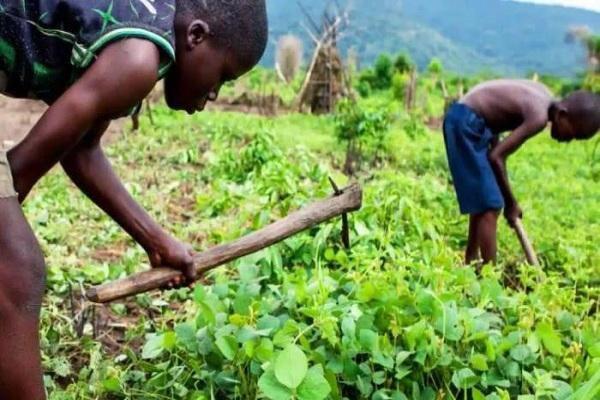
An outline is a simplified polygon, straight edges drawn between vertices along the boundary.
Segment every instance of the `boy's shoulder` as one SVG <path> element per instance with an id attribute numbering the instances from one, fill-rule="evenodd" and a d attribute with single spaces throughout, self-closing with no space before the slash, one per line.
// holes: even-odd
<path id="1" fill-rule="evenodd" d="M 475 86 L 467 95 L 485 94 L 492 93 L 503 97 L 528 96 L 554 97 L 549 88 L 542 83 L 536 81 L 523 79 L 498 79 L 496 80 L 486 81 Z"/>
<path id="2" fill-rule="evenodd" d="M 0 38 L 7 52 L 16 55 L 8 60 L 0 58 L 0 71 L 5 79 L 2 92 L 13 97 L 37 98 L 50 103 L 57 98 L 95 61 L 102 50 L 108 45 L 121 40 L 132 38 L 144 39 L 153 43 L 162 53 L 159 78 L 163 76 L 175 60 L 174 22 L 176 9 L 175 0 L 51 0 L 24 2 L 20 0 L 0 0 Z"/>
<path id="3" fill-rule="evenodd" d="M 538 82 L 528 80 L 506 79 L 500 79 L 481 83 L 476 86 L 463 97 L 462 102 L 484 118 L 493 130 L 499 132 L 513 130 L 525 121 L 529 121 L 530 124 L 541 127 L 546 125 L 548 121 L 548 111 L 555 98 L 546 86 Z"/>
<path id="4" fill-rule="evenodd" d="M 540 111 L 546 113 L 547 109 L 554 99 L 552 92 L 542 83 L 530 80 L 506 79 L 500 79 L 482 83 L 474 87 L 462 100 L 465 104 L 477 104 L 489 110 L 502 110 L 507 113 L 529 113 Z"/>

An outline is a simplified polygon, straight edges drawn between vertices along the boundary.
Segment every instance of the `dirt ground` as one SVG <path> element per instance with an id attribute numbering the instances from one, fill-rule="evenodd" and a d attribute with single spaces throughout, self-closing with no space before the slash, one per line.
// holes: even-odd
<path id="1" fill-rule="evenodd" d="M 13 99 L 0 95 L 0 149 L 7 149 L 15 145 L 26 136 L 29 131 L 47 109 L 45 104 L 37 101 Z M 207 110 L 232 111 L 265 115 L 274 115 L 288 111 L 283 106 L 272 99 L 257 100 L 266 103 L 260 106 L 253 104 L 254 99 L 220 99 L 215 103 L 207 104 Z M 104 138 L 104 142 L 111 141 L 121 133 L 128 120 L 126 117 L 112 122 Z M 158 102 L 162 97 L 162 86 L 158 84 L 149 97 L 152 103 Z"/>
<path id="2" fill-rule="evenodd" d="M 15 145 L 26 136 L 29 131 L 45 111 L 47 106 L 41 102 L 26 100 L 20 100 L 8 98 L 0 95 L 0 147 L 9 148 Z M 107 135 L 111 137 L 121 132 L 125 120 L 121 119 L 112 123 Z"/>

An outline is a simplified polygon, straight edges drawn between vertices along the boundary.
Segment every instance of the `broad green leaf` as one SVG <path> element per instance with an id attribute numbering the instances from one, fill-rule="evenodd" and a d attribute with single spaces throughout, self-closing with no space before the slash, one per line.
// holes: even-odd
<path id="1" fill-rule="evenodd" d="M 372 395 L 371 400 L 390 400 L 392 399 L 390 395 L 388 390 L 383 389 L 379 389 L 381 390 L 378 390 Z"/>
<path id="2" fill-rule="evenodd" d="M 270 361 L 273 354 L 273 348 L 274 350 L 273 342 L 267 338 L 263 338 L 258 346 L 255 351 L 256 356 L 261 362 L 265 362 Z"/>
<path id="3" fill-rule="evenodd" d="M 273 371 L 270 369 L 264 373 L 258 381 L 258 385 L 261 391 L 271 400 L 289 400 L 292 398 L 293 394 L 291 390 L 280 383 L 277 379 Z"/>
<path id="4" fill-rule="evenodd" d="M 556 319 L 558 326 L 561 331 L 564 331 L 569 329 L 573 327 L 577 321 L 577 317 L 575 316 L 571 313 L 565 310 L 561 311 L 557 314 Z"/>
<path id="5" fill-rule="evenodd" d="M 358 376 L 357 379 L 356 384 L 358 388 L 362 395 L 366 397 L 370 396 L 373 390 L 373 386 L 371 383 L 369 378 L 364 376 Z"/>
<path id="6" fill-rule="evenodd" d="M 436 300 L 431 293 L 427 290 L 422 289 L 418 291 L 415 302 L 417 310 L 421 315 L 426 315 L 428 316 L 433 315 L 436 305 L 437 305 Z"/>
<path id="7" fill-rule="evenodd" d="M 402 392 L 400 391 L 395 391 L 392 395 L 391 400 L 408 400 L 407 396 Z"/>
<path id="8" fill-rule="evenodd" d="M 537 336 L 541 339 L 542 343 L 547 350 L 552 354 L 557 355 L 561 355 L 563 350 L 560 336 L 554 329 L 550 323 L 546 322 L 540 322 L 536 327 L 536 332 Z"/>
<path id="9" fill-rule="evenodd" d="M 207 295 L 205 289 L 203 285 L 196 285 L 194 289 L 194 298 L 195 302 L 199 304 L 205 300 Z"/>
<path id="10" fill-rule="evenodd" d="M 394 361 L 391 357 L 384 355 L 381 351 L 377 350 L 378 351 L 375 351 L 372 357 L 373 362 L 384 367 L 385 368 L 389 370 L 393 369 L 394 365 Z"/>
<path id="11" fill-rule="evenodd" d="M 168 331 L 164 333 L 163 341 L 163 345 L 166 350 L 172 350 L 175 346 L 177 341 L 177 337 L 175 332 L 171 331 Z"/>
<path id="12" fill-rule="evenodd" d="M 477 353 L 475 353 L 470 357 L 470 361 L 471 365 L 475 370 L 482 371 L 487 371 L 489 368 L 487 363 L 487 359 L 484 355 Z"/>
<path id="13" fill-rule="evenodd" d="M 305 377 L 308 370 L 308 362 L 306 357 L 302 350 L 298 346 L 291 344 L 286 347 L 283 351 L 279 353 L 274 365 L 274 372 L 279 382 L 291 389 L 296 389 L 301 383 Z"/>
<path id="14" fill-rule="evenodd" d="M 325 379 L 323 369 L 320 364 L 315 366 L 314 366 L 307 371 L 306 376 L 298 388 L 297 392 L 299 400 L 322 400 L 326 398 L 332 390 L 327 380 Z"/>
<path id="15" fill-rule="evenodd" d="M 368 281 L 366 282 L 365 282 L 360 286 L 357 294 L 357 298 L 362 302 L 366 303 L 370 301 L 375 298 L 377 294 L 377 290 L 375 286 L 372 282 Z"/>
<path id="16" fill-rule="evenodd" d="M 205 301 L 199 301 L 198 304 L 198 308 L 199 306 L 201 312 L 198 316 L 199 319 L 203 319 L 205 321 L 210 325 L 214 325 L 216 322 L 216 317 L 215 313 L 210 305 L 210 304 Z M 197 325 L 200 326 L 202 325 Z"/>
<path id="17" fill-rule="evenodd" d="M 413 370 L 408 367 L 405 367 L 403 366 L 399 368 L 398 367 L 394 376 L 398 381 L 402 380 L 403 378 L 409 375 L 412 371 Z"/>
<path id="18" fill-rule="evenodd" d="M 258 320 L 257 325 L 257 329 L 262 330 L 271 330 L 271 332 L 273 332 L 280 327 L 281 323 L 278 318 L 275 317 L 271 315 L 266 315 Z"/>
<path id="19" fill-rule="evenodd" d="M 378 334 L 372 330 L 364 329 L 359 332 L 359 340 L 363 349 L 373 352 L 377 351 L 378 347 Z"/>
<path id="20" fill-rule="evenodd" d="M 341 330 L 343 334 L 350 338 L 354 339 L 356 335 L 356 324 L 354 320 L 350 317 L 345 317 L 342 321 L 341 326 Z"/>
<path id="21" fill-rule="evenodd" d="M 462 389 L 469 389 L 475 385 L 479 382 L 479 378 L 472 370 L 467 368 L 462 369 L 457 371 L 453 374 L 452 378 L 452 382 L 457 388 Z"/>
<path id="22" fill-rule="evenodd" d="M 248 294 L 242 293 L 238 293 L 233 303 L 233 308 L 235 312 L 240 315 L 245 315 L 243 316 L 249 315 L 249 310 L 252 303 L 252 298 Z"/>
<path id="23" fill-rule="evenodd" d="M 414 353 L 412 352 L 405 351 L 401 351 L 396 354 L 396 361 L 395 359 L 396 366 L 397 368 L 401 366 L 404 362 L 406 360 Z"/>
<path id="24" fill-rule="evenodd" d="M 503 368 L 504 374 L 511 378 L 516 378 L 520 376 L 521 368 L 519 364 L 514 361 L 510 361 L 506 363 Z"/>
<path id="25" fill-rule="evenodd" d="M 516 361 L 521 363 L 523 362 L 532 355 L 531 349 L 526 345 L 522 344 L 514 347 L 510 350 L 510 354 L 512 358 Z"/>
<path id="26" fill-rule="evenodd" d="M 121 391 L 120 382 L 120 380 L 116 377 L 111 377 L 102 381 L 102 385 L 105 391 L 116 393 Z"/>
<path id="27" fill-rule="evenodd" d="M 233 336 L 227 335 L 225 336 L 221 336 L 216 339 L 215 343 L 218 348 L 225 358 L 226 358 L 230 361 L 234 359 L 237 353 L 238 349 L 238 342 Z"/>
<path id="28" fill-rule="evenodd" d="M 240 328 L 236 335 L 236 340 L 241 344 L 246 342 L 260 337 L 264 337 L 268 336 L 270 330 L 257 330 L 252 327 L 248 326 L 244 326 Z"/>
<path id="29" fill-rule="evenodd" d="M 554 400 L 566 400 L 573 394 L 573 390 L 571 386 L 567 383 L 562 381 L 557 380 L 553 380 L 552 382 L 555 389 L 554 393 L 553 394 Z"/>
<path id="30" fill-rule="evenodd" d="M 436 400 L 436 394 L 435 390 L 428 386 L 426 387 L 425 387 L 421 394 L 420 400 Z"/>
<path id="31" fill-rule="evenodd" d="M 196 349 L 197 347 L 196 331 L 192 325 L 187 323 L 178 324 L 175 328 L 175 332 L 178 340 L 187 350 L 192 351 Z"/>
<path id="32" fill-rule="evenodd" d="M 600 358 L 600 341 L 589 347 L 588 352 L 592 357 L 596 357 Z"/>
<path id="33" fill-rule="evenodd" d="M 456 341 L 460 340 L 464 333 L 464 328 L 460 325 L 458 309 L 455 301 L 444 304 L 443 310 L 436 311 L 435 325 L 435 329 L 448 340 L 452 341 Z"/>
<path id="34" fill-rule="evenodd" d="M 158 357 L 162 353 L 164 349 L 163 342 L 163 336 L 156 334 L 150 334 L 142 350 L 142 359 L 153 359 Z"/>
<path id="35" fill-rule="evenodd" d="M 472 399 L 475 400 L 486 400 L 486 399 L 485 395 L 478 390 L 474 388 L 473 390 L 472 388 Z"/>

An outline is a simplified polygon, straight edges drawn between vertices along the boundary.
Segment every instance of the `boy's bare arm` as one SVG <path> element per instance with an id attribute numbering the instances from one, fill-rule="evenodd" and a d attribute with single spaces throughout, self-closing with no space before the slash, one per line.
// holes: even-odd
<path id="1" fill-rule="evenodd" d="M 82 141 L 62 159 L 61 163 L 66 173 L 82 192 L 110 216 L 142 246 L 148 254 L 153 267 L 168 266 L 182 270 L 189 280 L 193 279 L 193 261 L 190 248 L 175 239 L 163 230 L 131 196 L 115 173 L 101 146 L 100 140 L 109 123 L 99 123 L 91 129 Z"/>
<path id="2" fill-rule="evenodd" d="M 512 191 L 508 178 L 506 167 L 506 161 L 508 157 L 520 148 L 522 144 L 545 128 L 547 120 L 541 116 L 537 117 L 531 117 L 528 119 L 511 134 L 492 148 L 489 155 L 489 159 L 505 201 L 505 207 L 504 214 L 509 224 L 513 225 L 517 219 L 522 217 L 522 212 Z"/>
<path id="3" fill-rule="evenodd" d="M 99 145 L 99 140 L 107 121 L 129 110 L 141 101 L 153 87 L 158 77 L 159 52 L 153 44 L 144 40 L 130 39 L 108 46 L 84 75 L 60 98 L 49 108 L 24 141 L 11 151 L 9 155 L 15 178 L 15 187 L 22 201 L 36 182 L 53 166 L 63 159 L 66 171 L 88 196 L 130 233 L 148 252 L 154 266 L 161 265 L 177 268 L 186 273 L 191 270 L 193 260 L 187 248 L 164 233 L 139 205 L 130 196 L 112 170 Z"/>
<path id="4" fill-rule="evenodd" d="M 96 61 L 44 114 L 21 143 L 10 152 L 9 156 L 15 177 L 15 187 L 23 201 L 34 184 L 65 156 L 97 122 L 109 120 L 133 107 L 147 95 L 156 82 L 159 59 L 159 53 L 155 46 L 149 42 L 134 39 L 131 39 L 108 46 Z"/>

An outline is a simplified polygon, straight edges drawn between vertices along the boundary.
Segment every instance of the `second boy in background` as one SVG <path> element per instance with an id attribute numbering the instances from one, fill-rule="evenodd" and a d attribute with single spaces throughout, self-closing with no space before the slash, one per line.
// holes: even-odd
<path id="1" fill-rule="evenodd" d="M 506 159 L 520 148 L 522 144 L 545 129 L 550 122 L 552 138 L 560 142 L 568 142 L 575 139 L 589 139 L 600 130 L 600 95 L 582 91 L 575 92 L 559 102 L 545 86 L 537 82 L 522 80 L 495 80 L 478 85 L 459 101 L 450 107 L 444 121 L 444 137 L 449 164 L 461 212 L 470 215 L 468 238 L 465 260 L 468 265 L 480 259 L 484 263 L 495 262 L 497 253 L 496 234 L 498 217 L 502 209 L 509 224 L 513 227 L 517 219 L 522 218 L 523 213 L 512 191 L 507 174 Z M 512 131 L 504 140 L 500 140 L 500 133 Z"/>

